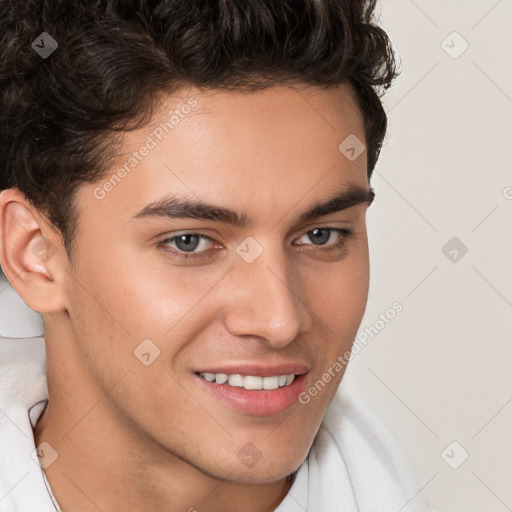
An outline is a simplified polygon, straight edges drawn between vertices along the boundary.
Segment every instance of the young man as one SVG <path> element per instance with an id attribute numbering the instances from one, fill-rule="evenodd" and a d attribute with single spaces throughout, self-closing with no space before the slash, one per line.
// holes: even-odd
<path id="1" fill-rule="evenodd" d="M 224 2 L 98 0 L 94 2 L 36 0 L 0 3 L 2 46 L 0 50 L 1 129 L 0 262 L 15 292 L 44 319 L 44 339 L 1 340 L 0 414 L 0 508 L 1 512 L 177 511 L 359 511 L 368 512 L 428 511 L 406 458 L 385 426 L 355 399 L 337 393 L 368 298 L 369 264 L 365 215 L 374 195 L 369 183 L 387 126 L 379 95 L 397 75 L 388 36 L 372 21 L 374 2 L 329 0 Z"/>

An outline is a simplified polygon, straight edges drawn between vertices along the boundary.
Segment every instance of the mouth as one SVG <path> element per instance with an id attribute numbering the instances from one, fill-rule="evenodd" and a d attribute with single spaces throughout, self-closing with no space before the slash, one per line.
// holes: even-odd
<path id="1" fill-rule="evenodd" d="M 202 391 L 207 393 L 209 397 L 213 397 L 222 404 L 245 414 L 257 416 L 267 416 L 277 414 L 287 410 L 297 403 L 299 395 L 304 391 L 308 373 L 279 373 L 265 376 L 248 374 L 215 372 L 195 372 L 195 376 Z"/>

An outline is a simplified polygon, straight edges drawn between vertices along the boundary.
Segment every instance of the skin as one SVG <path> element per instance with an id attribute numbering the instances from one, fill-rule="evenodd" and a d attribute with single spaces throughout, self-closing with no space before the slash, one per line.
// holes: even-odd
<path id="1" fill-rule="evenodd" d="M 15 290 L 31 308 L 44 314 L 49 402 L 34 431 L 36 445 L 46 441 L 58 452 L 58 458 L 45 472 L 63 511 L 126 511 L 126 504 L 140 512 L 160 510 L 222 512 L 275 510 L 292 484 L 286 477 L 295 472 L 307 455 L 328 406 L 342 378 L 342 370 L 307 404 L 297 403 L 281 413 L 261 417 L 242 413 L 206 393 L 191 369 L 235 362 L 304 361 L 309 367 L 306 389 L 321 377 L 352 344 L 366 307 L 370 278 L 365 203 L 301 224 L 299 214 L 351 183 L 368 189 L 366 153 L 350 162 L 337 147 L 351 133 L 364 142 L 363 120 L 349 85 L 328 89 L 278 86 L 248 94 L 190 89 L 161 99 L 149 125 L 124 135 L 120 157 L 106 177 L 124 164 L 131 153 L 142 146 L 153 129 L 192 96 L 199 102 L 147 156 L 100 201 L 93 192 L 102 182 L 82 185 L 77 196 L 79 223 L 72 263 L 67 256 L 60 238 L 44 216 L 14 188 L 0 194 L 1 263 Z M 252 219 L 251 227 L 242 228 L 215 221 L 192 219 L 132 218 L 142 207 L 170 192 L 235 209 Z M 195 251 L 203 256 L 184 260 L 174 256 L 181 246 L 171 243 L 165 248 L 156 243 L 184 231 L 204 234 L 213 240 L 201 242 Z M 322 246 L 307 234 L 315 228 L 348 228 L 354 232 L 342 248 L 326 251 L 340 239 L 335 230 Z M 251 235 L 264 250 L 250 265 L 237 254 L 235 247 Z M 160 349 L 160 356 L 146 367 L 134 355 L 134 350 L 147 337 Z M 262 455 L 252 468 L 242 462 L 236 453 L 250 441 Z M 36 254 L 44 239 L 50 248 L 46 259 Z"/>

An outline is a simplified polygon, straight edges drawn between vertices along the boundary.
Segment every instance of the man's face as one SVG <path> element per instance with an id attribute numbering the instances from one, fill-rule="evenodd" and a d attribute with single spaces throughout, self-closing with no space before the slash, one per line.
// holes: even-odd
<path id="1" fill-rule="evenodd" d="M 300 216 L 318 204 L 322 204 L 352 186 L 368 190 L 365 151 L 355 160 L 337 148 L 350 135 L 364 141 L 363 121 L 349 87 L 327 91 L 275 87 L 252 93 L 202 92 L 194 88 L 163 100 L 153 114 L 151 124 L 125 135 L 121 156 L 103 180 L 82 186 L 76 200 L 80 215 L 71 274 L 64 283 L 69 326 L 61 331 L 55 323 L 45 323 L 48 346 L 59 344 L 60 378 L 65 379 L 78 417 L 86 414 L 95 401 L 77 400 L 76 392 L 85 397 L 110 392 L 96 414 L 87 414 L 75 429 L 87 429 L 93 421 L 115 426 L 120 435 L 130 435 L 147 448 L 148 459 L 185 463 L 218 478 L 254 483 L 272 482 L 293 472 L 306 457 L 345 368 L 332 371 L 337 358 L 349 350 L 363 316 L 368 292 L 369 264 L 365 218 L 367 202 L 305 220 Z M 188 216 L 137 214 L 149 205 L 169 197 L 210 204 L 237 212 L 248 222 L 242 226 L 218 218 L 202 219 L 197 208 Z M 260 378 L 301 373 L 289 386 L 265 390 L 250 390 L 223 382 L 222 372 L 242 376 L 229 379 L 234 384 L 274 387 L 286 379 Z M 297 399 L 320 379 L 325 385 L 309 401 Z M 74 335 L 57 341 L 67 329 Z M 331 369 L 331 378 L 321 377 Z"/>

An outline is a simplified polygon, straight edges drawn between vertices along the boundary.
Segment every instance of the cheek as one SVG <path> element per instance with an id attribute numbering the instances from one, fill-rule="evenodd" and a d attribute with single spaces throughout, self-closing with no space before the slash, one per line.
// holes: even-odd
<path id="1" fill-rule="evenodd" d="M 96 302 L 100 315 L 108 316 L 117 326 L 114 330 L 121 328 L 124 332 L 130 332 L 134 339 L 148 337 L 152 335 L 161 337 L 170 330 L 177 321 L 184 316 L 204 294 L 205 288 L 204 280 L 194 279 L 183 269 L 173 269 L 159 261 L 150 261 L 135 251 L 117 250 L 114 243 L 110 249 L 95 253 L 94 258 L 82 264 L 78 270 L 77 280 L 84 284 L 90 301 Z"/>
<path id="2" fill-rule="evenodd" d="M 362 250 L 355 251 L 348 257 L 340 261 L 324 267 L 319 272 L 309 272 L 306 282 L 307 289 L 305 302 L 314 312 L 324 329 L 339 340 L 343 340 L 344 345 L 350 344 L 355 336 L 365 311 L 368 294 L 369 278 L 369 264 L 367 246 L 363 245 Z"/>
<path id="3" fill-rule="evenodd" d="M 302 404 L 309 412 L 307 416 L 311 421 L 308 426 L 312 437 L 316 433 L 325 412 L 342 379 L 347 367 L 346 362 L 340 364 L 340 357 L 345 361 L 356 335 L 365 311 L 368 294 L 369 276 L 369 262 L 366 243 L 358 251 L 341 261 L 332 265 L 322 273 L 312 273 L 307 282 L 307 303 L 315 313 L 317 330 L 321 334 L 316 340 L 317 348 L 317 366 L 306 387 Z"/>
<path id="4" fill-rule="evenodd" d="M 89 261 L 79 268 L 76 281 L 81 283 L 71 291 L 72 309 L 77 314 L 72 319 L 80 348 L 97 378 L 106 386 L 118 379 L 128 370 L 132 370 L 130 381 L 136 374 L 139 385 L 132 390 L 135 397 L 145 388 L 156 388 L 158 379 L 170 380 L 166 371 L 174 367 L 173 362 L 181 362 L 180 354 L 186 351 L 191 341 L 199 337 L 204 326 L 214 321 L 216 312 L 215 301 L 209 301 L 208 292 L 222 276 L 215 273 L 202 273 L 198 279 L 198 272 L 191 272 L 185 268 L 170 268 L 166 263 L 141 261 L 130 254 L 111 254 L 105 261 Z M 150 368 L 144 366 L 145 361 L 149 363 Z"/>

